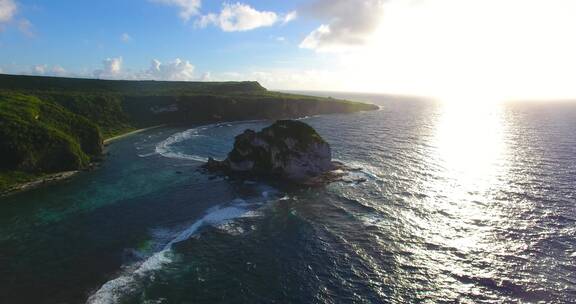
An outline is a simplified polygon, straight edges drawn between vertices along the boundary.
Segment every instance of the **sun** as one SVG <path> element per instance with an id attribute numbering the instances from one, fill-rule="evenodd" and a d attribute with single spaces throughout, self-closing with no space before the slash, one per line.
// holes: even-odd
<path id="1" fill-rule="evenodd" d="M 359 91 L 397 93 L 433 97 L 448 102 L 483 103 L 494 104 L 505 100 L 569 98 L 576 96 L 576 88 L 571 80 L 576 64 L 576 40 L 568 38 L 576 36 L 576 2 L 561 0 L 551 1 L 521 0 L 494 1 L 445 0 L 441 1 L 422 0 L 417 2 L 403 1 L 390 1 L 383 14 L 381 24 L 368 43 L 339 55 L 337 66 L 348 90 Z"/>

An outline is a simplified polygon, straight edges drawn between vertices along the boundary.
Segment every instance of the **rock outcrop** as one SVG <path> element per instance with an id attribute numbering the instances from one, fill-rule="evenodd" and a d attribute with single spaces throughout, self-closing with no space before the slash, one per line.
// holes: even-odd
<path id="1" fill-rule="evenodd" d="M 325 175 L 337 168 L 337 163 L 332 162 L 330 145 L 311 127 L 304 122 L 289 120 L 280 120 L 259 132 L 248 130 L 236 137 L 233 150 L 229 153 L 227 159 L 220 161 L 210 159 L 204 167 L 210 171 L 222 171 L 229 174 L 241 174 L 261 176 L 270 176 L 305 184 L 312 180 L 318 181 Z"/>

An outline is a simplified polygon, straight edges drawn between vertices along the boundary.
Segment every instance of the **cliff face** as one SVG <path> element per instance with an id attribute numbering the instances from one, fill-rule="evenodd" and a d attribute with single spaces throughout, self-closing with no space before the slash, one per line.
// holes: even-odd
<path id="1" fill-rule="evenodd" d="M 168 123 L 166 122 L 177 123 L 230 121 L 260 119 L 285 119 L 323 114 L 348 113 L 360 111 L 374 110 L 378 108 L 368 104 L 350 102 L 341 100 L 285 94 L 272 92 L 263 93 L 230 95 L 158 96 L 136 96 L 126 97 L 123 102 L 123 106 L 130 120 L 135 124 L 141 126 L 147 126 Z"/>
<path id="2" fill-rule="evenodd" d="M 182 124 L 255 119 L 282 119 L 322 114 L 347 113 L 378 109 L 373 105 L 336 99 L 272 92 L 265 89 L 257 82 L 173 82 L 151 81 L 120 81 L 28 76 L 0 75 L 0 92 L 16 93 L 33 96 L 43 101 L 60 105 L 70 112 L 84 117 L 99 126 L 104 137 L 112 137 L 134 128 L 143 128 L 161 124 Z"/>
<path id="3" fill-rule="evenodd" d="M 234 148 L 228 155 L 227 159 L 221 162 L 211 159 L 205 166 L 210 170 L 222 170 L 228 173 L 238 173 L 265 176 L 273 176 L 296 182 L 303 182 L 334 169 L 334 165 L 331 160 L 331 148 L 311 126 L 299 121 L 281 120 L 259 132 L 248 130 L 235 138 Z"/>

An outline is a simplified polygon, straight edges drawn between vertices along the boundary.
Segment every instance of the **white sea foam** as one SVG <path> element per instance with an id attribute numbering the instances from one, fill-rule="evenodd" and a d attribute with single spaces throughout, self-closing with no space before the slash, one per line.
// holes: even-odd
<path id="1" fill-rule="evenodd" d="M 207 161 L 207 158 L 196 155 L 191 155 L 179 152 L 174 151 L 171 146 L 178 143 L 197 137 L 204 136 L 199 133 L 205 130 L 209 127 L 207 126 L 190 129 L 182 132 L 176 133 L 172 135 L 163 141 L 158 144 L 155 148 L 155 152 L 163 156 L 163 157 L 181 159 L 192 160 L 204 162 Z"/>
<path id="2" fill-rule="evenodd" d="M 207 225 L 215 226 L 226 225 L 236 218 L 257 216 L 260 215 L 249 208 L 256 203 L 250 203 L 241 199 L 236 199 L 227 204 L 213 207 L 206 211 L 205 216 L 193 223 L 185 229 L 180 231 L 158 252 L 154 254 L 141 263 L 129 268 L 125 273 L 116 278 L 105 283 L 99 290 L 89 297 L 87 303 L 95 304 L 116 303 L 120 301 L 123 296 L 137 290 L 139 286 L 139 280 L 144 278 L 152 272 L 161 269 L 163 266 L 172 262 L 172 245 L 186 240 L 192 237 L 202 226 Z M 168 230 L 163 229 L 158 231 L 164 237 Z"/>
<path id="3" fill-rule="evenodd" d="M 356 162 L 347 162 L 347 165 L 348 165 L 353 168 L 357 168 L 360 170 L 352 170 L 354 171 L 348 173 L 349 177 L 353 179 L 358 179 L 362 177 L 363 177 L 370 180 L 378 180 L 382 179 L 377 175 L 379 174 L 375 173 L 376 169 L 372 167 L 365 164 L 360 163 Z M 337 161 L 344 163 L 346 163 L 346 162 L 338 160 Z"/>
<path id="4" fill-rule="evenodd" d="M 138 157 L 144 158 L 152 156 L 157 154 L 157 152 L 151 152 L 153 153 L 142 154 L 138 154 Z"/>
<path id="5" fill-rule="evenodd" d="M 243 124 L 256 123 L 262 120 L 246 120 L 248 121 L 225 122 L 207 125 L 189 129 L 185 131 L 176 133 L 172 135 L 165 140 L 157 144 L 155 150 L 156 153 L 168 158 L 191 160 L 203 162 L 207 162 L 208 158 L 203 156 L 186 154 L 181 152 L 176 152 L 171 146 L 175 144 L 195 138 L 205 136 L 200 133 L 213 128 L 226 127 L 231 127 L 235 124 Z"/>

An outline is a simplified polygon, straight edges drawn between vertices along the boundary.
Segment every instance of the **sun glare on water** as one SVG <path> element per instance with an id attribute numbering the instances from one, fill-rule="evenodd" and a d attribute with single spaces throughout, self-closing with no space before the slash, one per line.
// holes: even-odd
<path id="1" fill-rule="evenodd" d="M 501 164 L 506 152 L 505 137 L 505 125 L 503 121 L 502 105 L 493 103 L 468 103 L 449 102 L 443 103 L 436 133 L 437 157 L 441 160 L 448 175 L 459 180 L 463 185 L 467 185 L 477 191 L 489 187 L 495 176 L 502 169 Z"/>
<path id="2" fill-rule="evenodd" d="M 469 102 L 450 101 L 438 102 L 434 135 L 432 141 L 433 148 L 429 156 L 431 166 L 437 166 L 435 177 L 428 180 L 426 187 L 438 195 L 427 201 L 427 205 L 450 215 L 435 217 L 428 223 L 433 231 L 443 231 L 432 238 L 447 247 L 457 248 L 463 252 L 483 251 L 490 250 L 492 233 L 485 227 L 477 227 L 472 223 L 488 221 L 499 216 L 499 213 L 490 207 L 492 196 L 507 187 L 502 181 L 507 177 L 509 165 L 506 116 L 505 115 L 505 104 L 492 102 L 487 103 L 480 100 Z M 466 272 L 465 268 L 461 270 L 462 274 Z"/>

